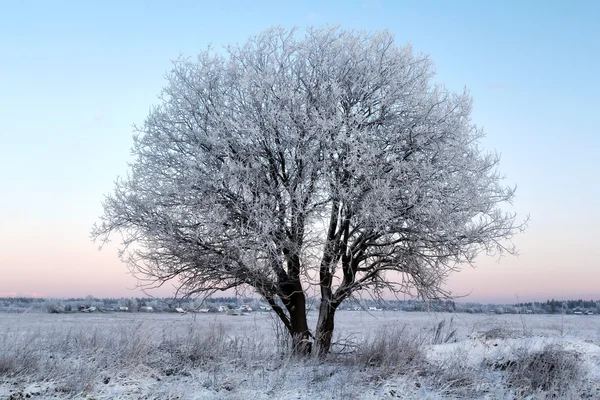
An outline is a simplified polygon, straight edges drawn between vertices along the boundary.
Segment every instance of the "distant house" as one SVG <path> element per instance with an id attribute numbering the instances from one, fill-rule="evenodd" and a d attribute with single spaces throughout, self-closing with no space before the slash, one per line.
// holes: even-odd
<path id="1" fill-rule="evenodd" d="M 371 311 L 382 311 L 383 309 L 375 307 L 369 307 L 368 310 Z"/>
<path id="2" fill-rule="evenodd" d="M 574 311 L 573 314 L 576 315 L 583 315 L 583 312 L 581 311 Z"/>
<path id="3" fill-rule="evenodd" d="M 94 306 L 93 306 L 79 310 L 82 312 L 88 313 L 93 312 L 97 312 L 98 310 L 98 308 Z"/>
<path id="4" fill-rule="evenodd" d="M 124 312 L 130 311 L 129 310 L 129 308 L 125 306 L 122 306 L 118 307 L 117 311 Z"/>
<path id="5" fill-rule="evenodd" d="M 152 312 L 154 311 L 153 307 L 149 306 L 143 306 L 138 309 L 142 312 Z"/>
<path id="6" fill-rule="evenodd" d="M 183 314 L 187 312 L 184 309 L 180 308 L 175 308 L 175 312 L 178 313 Z"/>

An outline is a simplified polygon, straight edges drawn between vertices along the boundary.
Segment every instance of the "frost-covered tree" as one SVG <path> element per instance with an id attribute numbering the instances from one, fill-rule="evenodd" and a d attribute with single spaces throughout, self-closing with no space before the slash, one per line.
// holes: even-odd
<path id="1" fill-rule="evenodd" d="M 398 46 L 389 32 L 369 34 L 332 28 L 308 30 L 300 40 L 290 31 L 275 27 L 249 40 L 244 46 L 229 47 L 224 55 L 207 50 L 194 60 L 183 58 L 176 60 L 160 99 L 134 137 L 133 160 L 128 177 L 117 180 L 115 191 L 104 201 L 104 214 L 91 235 L 104 242 L 115 231 L 123 236 L 121 254 L 135 274 L 159 285 L 172 279 L 179 283 L 179 293 L 192 296 L 211 291 L 250 286 L 270 304 L 291 335 L 296 350 L 308 352 L 313 341 L 321 355 L 330 351 L 335 311 L 342 301 L 360 291 L 374 294 L 405 293 L 427 299 L 449 297 L 442 284 L 462 263 L 471 263 L 479 253 L 498 254 L 516 251 L 509 240 L 520 228 L 513 215 L 502 210 L 502 205 L 513 198 L 514 189 L 503 186 L 497 170 L 498 155 L 484 153 L 478 144 L 483 132 L 470 121 L 471 99 L 468 93 L 456 94 L 432 83 L 433 69 L 427 56 L 414 55 L 410 46 Z M 311 332 L 306 319 L 306 293 L 313 288 L 321 292 L 317 328 Z"/>

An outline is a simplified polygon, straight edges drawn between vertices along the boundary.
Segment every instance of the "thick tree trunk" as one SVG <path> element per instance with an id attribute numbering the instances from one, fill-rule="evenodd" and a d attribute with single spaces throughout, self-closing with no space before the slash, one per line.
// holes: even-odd
<path id="1" fill-rule="evenodd" d="M 288 260 L 288 273 L 286 281 L 282 288 L 285 294 L 283 302 L 289 314 L 290 322 L 290 332 L 292 339 L 292 350 L 295 354 L 304 355 L 311 353 L 312 345 L 306 315 L 306 300 L 301 281 L 299 277 L 300 267 L 300 261 L 298 255 L 293 255 Z"/>
<path id="2" fill-rule="evenodd" d="M 304 293 L 300 291 L 290 295 L 290 302 L 286 306 L 290 316 L 292 344 L 292 352 L 299 355 L 309 355 L 312 349 L 312 344 L 310 338 L 310 332 L 308 326 L 306 315 L 306 302 Z"/>
<path id="3" fill-rule="evenodd" d="M 306 315 L 306 302 L 304 294 L 301 290 L 297 292 L 292 292 L 284 298 L 282 297 L 287 313 L 278 305 L 273 296 L 268 296 L 267 300 L 276 314 L 283 323 L 291 339 L 291 351 L 298 355 L 307 355 L 312 351 L 311 335 L 308 326 Z"/>
<path id="4" fill-rule="evenodd" d="M 316 331 L 316 345 L 319 356 L 324 356 L 328 354 L 331 348 L 331 344 L 334 327 L 334 318 L 336 307 L 329 301 L 322 299 L 320 306 L 319 315 Z"/>

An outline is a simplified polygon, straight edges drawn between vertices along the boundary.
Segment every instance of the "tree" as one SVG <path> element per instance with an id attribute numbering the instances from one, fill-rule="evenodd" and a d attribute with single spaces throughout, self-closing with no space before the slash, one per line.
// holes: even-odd
<path id="1" fill-rule="evenodd" d="M 308 30 L 303 38 L 296 39 L 294 32 L 275 27 L 250 39 L 244 46 L 228 47 L 225 56 L 207 49 L 194 60 L 183 58 L 176 60 L 159 99 L 142 126 L 137 126 L 132 152 L 136 157 L 126 178 L 116 180 L 115 192 L 105 198 L 103 215 L 91 235 L 104 242 L 116 231 L 123 236 L 121 254 L 133 273 L 156 286 L 175 279 L 179 294 L 190 295 L 249 286 L 267 301 L 287 328 L 296 351 L 309 352 L 313 341 L 321 355 L 330 351 L 335 311 L 342 301 L 363 290 L 372 294 L 405 293 L 427 299 L 450 298 L 442 286 L 447 276 L 482 253 L 497 255 L 516 252 L 509 239 L 523 227 L 501 207 L 513 198 L 515 189 L 503 186 L 497 170 L 499 155 L 483 153 L 478 144 L 483 132 L 470 121 L 472 99 L 466 91 L 459 95 L 431 82 L 433 68 L 427 56 L 414 55 L 410 46 L 398 46 L 389 32 L 369 34 L 332 28 Z M 319 317 L 314 334 L 308 326 L 306 315 L 306 292 L 316 288 L 320 293 Z"/>

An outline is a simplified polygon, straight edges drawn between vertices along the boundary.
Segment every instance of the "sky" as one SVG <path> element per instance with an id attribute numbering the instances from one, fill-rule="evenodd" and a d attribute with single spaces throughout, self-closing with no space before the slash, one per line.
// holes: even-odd
<path id="1" fill-rule="evenodd" d="M 522 219 L 530 215 L 529 229 L 514 240 L 521 255 L 499 259 L 479 257 L 475 269 L 467 266 L 448 280 L 446 288 L 456 295 L 469 295 L 461 301 L 508 302 L 569 298 L 600 299 L 599 135 L 600 117 L 600 2 L 592 1 L 329 1 L 218 1 L 0 1 L 0 224 L 0 296 L 85 297 L 136 297 L 142 294 L 118 257 L 114 243 L 101 250 L 90 239 L 90 229 L 102 212 L 102 198 L 113 190 L 115 177 L 127 174 L 134 123 L 141 124 L 155 103 L 174 58 L 195 55 L 206 48 L 245 43 L 248 37 L 277 24 L 286 28 L 331 25 L 371 32 L 382 29 L 391 30 L 399 44 L 411 43 L 416 52 L 429 54 L 435 65 L 435 80 L 460 93 L 466 86 L 474 99 L 473 121 L 487 132 L 482 147 L 502 154 L 501 168 L 506 184 L 518 186 L 513 208 Z M 170 296 L 173 288 L 165 287 L 153 295 Z"/>

